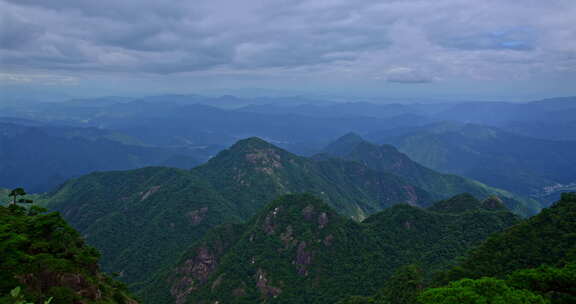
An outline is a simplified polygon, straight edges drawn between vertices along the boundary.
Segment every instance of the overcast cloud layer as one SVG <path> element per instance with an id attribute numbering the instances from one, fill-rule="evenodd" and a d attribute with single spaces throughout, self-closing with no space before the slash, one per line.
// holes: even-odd
<path id="1" fill-rule="evenodd" d="M 154 79 L 158 84 L 179 83 L 183 86 L 189 79 L 210 79 L 212 83 L 220 81 L 227 86 L 271 86 L 288 82 L 295 86 L 305 82 L 337 86 L 343 83 L 369 83 L 373 86 L 393 86 L 399 84 L 414 87 L 437 84 L 447 91 L 454 82 L 494 81 L 498 83 L 509 81 L 559 83 L 559 91 L 570 92 L 569 83 L 576 83 L 576 0 L 484 0 L 480 1 L 462 0 L 245 0 L 241 1 L 201 0 L 190 1 L 182 0 L 0 0 L 0 84 L 43 84 L 73 86 L 108 77 L 120 79 Z"/>

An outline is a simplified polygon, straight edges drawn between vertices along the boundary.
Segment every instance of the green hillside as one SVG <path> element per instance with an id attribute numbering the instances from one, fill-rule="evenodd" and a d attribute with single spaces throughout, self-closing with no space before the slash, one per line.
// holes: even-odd
<path id="1" fill-rule="evenodd" d="M 320 160 L 297 156 L 257 138 L 250 138 L 241 141 L 220 153 L 202 166 L 189 170 L 155 167 L 126 171 L 98 172 L 71 180 L 57 190 L 42 198 L 50 208 L 61 212 L 64 218 L 85 237 L 89 243 L 103 251 L 102 267 L 106 271 L 119 272 L 120 278 L 136 290 L 142 288 L 139 284 L 178 259 L 185 249 L 203 237 L 210 229 L 222 224 L 246 222 L 266 205 L 280 195 L 294 193 L 311 193 L 321 198 L 340 215 L 360 221 L 375 213 L 400 203 L 406 203 L 416 206 L 428 206 L 436 199 L 446 199 L 448 195 L 431 194 L 396 175 L 371 169 L 360 162 L 332 158 Z"/>
<path id="2" fill-rule="evenodd" d="M 44 213 L 40 207 L 25 208 L 14 205 L 0 207 L 0 303 L 25 303 L 17 301 L 24 300 L 39 304 L 52 298 L 51 303 L 63 304 L 90 303 L 111 304 L 115 303 L 122 304 L 137 303 L 128 294 L 123 284 L 116 282 L 99 271 L 98 262 L 100 255 L 97 250 L 86 245 L 80 234 L 69 226 L 58 213 Z"/>
<path id="3" fill-rule="evenodd" d="M 378 172 L 358 163 L 344 160 L 315 160 L 295 155 L 258 138 L 249 138 L 238 142 L 230 148 L 223 151 L 204 165 L 193 169 L 192 172 L 204 177 L 224 196 L 238 205 L 245 219 L 250 218 L 267 203 L 282 194 L 308 192 L 315 193 L 324 199 L 340 213 L 361 220 L 368 215 L 398 203 L 405 202 L 417 205 L 426 205 L 434 201 L 432 196 L 395 175 L 385 172 Z"/>
<path id="4" fill-rule="evenodd" d="M 558 194 L 551 196 L 550 190 L 544 187 L 559 185 L 569 185 L 576 182 L 576 162 L 573 156 L 576 152 L 576 141 L 557 141 L 532 138 L 507 132 L 503 130 L 487 126 L 450 122 L 445 122 L 422 127 L 402 135 L 397 135 L 380 138 L 379 142 L 392 144 L 412 159 L 423 165 L 433 169 L 475 179 L 493 186 L 526 196 L 530 195 L 543 202 L 545 207 L 560 198 Z"/>
<path id="5" fill-rule="evenodd" d="M 429 272 L 447 266 L 453 258 L 463 254 L 469 247 L 479 242 L 491 233 L 501 230 L 517 222 L 518 217 L 506 211 L 477 208 L 460 214 L 435 212 L 408 205 L 398 205 L 376 214 L 359 223 L 341 216 L 321 200 L 310 195 L 288 195 L 275 200 L 249 222 L 240 226 L 224 226 L 214 230 L 187 252 L 176 267 L 165 271 L 150 282 L 141 295 L 150 303 L 295 303 L 333 303 L 344 296 L 352 294 L 368 295 L 376 291 L 399 265 L 417 261 Z"/>
<path id="6" fill-rule="evenodd" d="M 419 297 L 420 303 L 428 304 L 475 303 L 520 303 L 567 304 L 576 303 L 576 221 L 576 193 L 564 193 L 559 201 L 539 214 L 516 225 L 500 233 L 496 233 L 470 252 L 457 266 L 437 277 L 436 284 L 445 286 L 428 289 Z"/>
<path id="7" fill-rule="evenodd" d="M 373 296 L 366 297 L 350 296 L 344 297 L 338 304 L 403 304 L 407 303 L 430 304 L 481 304 L 485 303 L 552 304 L 571 304 L 576 302 L 576 215 L 576 193 L 567 193 L 562 196 L 561 200 L 532 218 L 526 219 L 503 231 L 495 233 L 458 259 L 457 265 L 451 267 L 447 270 L 435 273 L 433 281 L 425 282 L 414 267 L 403 268 L 393 279 L 384 283 L 382 288 Z M 430 209 L 460 212 L 470 208 L 478 208 L 479 204 L 459 195 L 460 203 L 452 204 L 452 199 L 437 203 Z M 500 209 L 497 201 L 487 200 L 480 205 Z M 433 287 L 424 290 L 426 283 Z M 395 290 L 389 289 L 396 286 Z"/>
<path id="8" fill-rule="evenodd" d="M 256 138 L 252 138 L 238 143 L 229 149 L 222 152 L 206 164 L 190 171 L 169 168 L 153 167 L 135 170 L 93 173 L 70 181 L 48 196 L 49 208 L 60 211 L 67 220 L 86 237 L 89 243 L 101 249 L 104 255 L 102 262 L 104 270 L 120 272 L 122 280 L 136 284 L 179 256 L 182 250 L 199 239 L 211 228 L 224 223 L 235 223 L 248 219 L 267 203 L 278 195 L 297 192 L 311 192 L 322 196 L 342 214 L 360 219 L 394 204 L 404 202 L 425 205 L 431 201 L 430 196 L 424 191 L 412 186 L 396 176 L 375 172 L 357 163 L 337 160 L 318 162 L 294 155 Z"/>
<path id="9" fill-rule="evenodd" d="M 204 235 L 210 228 L 220 224 L 240 221 L 234 207 L 208 184 L 191 172 L 183 170 L 170 168 L 151 167 L 137 170 L 95 173 L 70 181 L 52 195 L 49 201 L 50 208 L 61 212 L 66 219 L 85 236 L 88 242 L 102 251 L 103 255 L 102 263 L 104 270 L 119 272 L 123 281 L 132 283 L 142 279 L 177 257 L 179 252 Z"/>
<path id="10" fill-rule="evenodd" d="M 543 264 L 560 266 L 570 262 L 576 262 L 576 193 L 566 193 L 562 195 L 562 199 L 536 216 L 526 220 L 503 232 L 492 236 L 468 254 L 465 260 L 449 273 L 449 278 L 453 279 L 462 277 L 471 278 L 479 278 L 485 276 L 502 277 L 517 270 L 537 267 Z"/>
<path id="11" fill-rule="evenodd" d="M 366 141 L 352 133 L 346 135 L 331 143 L 323 150 L 326 154 L 343 158 L 349 160 L 357 161 L 374 170 L 393 174 L 402 178 L 411 184 L 423 189 L 432 195 L 437 200 L 463 193 L 469 193 L 477 197 L 484 198 L 495 195 L 501 198 L 510 209 L 517 213 L 525 215 L 533 215 L 539 211 L 540 206 L 537 201 L 516 195 L 507 191 L 488 186 L 477 181 L 451 174 L 443 174 L 422 165 L 410 159 L 407 155 L 400 152 L 394 147 L 386 144 L 379 146 Z M 320 155 L 315 158 L 327 158 L 327 155 Z"/>

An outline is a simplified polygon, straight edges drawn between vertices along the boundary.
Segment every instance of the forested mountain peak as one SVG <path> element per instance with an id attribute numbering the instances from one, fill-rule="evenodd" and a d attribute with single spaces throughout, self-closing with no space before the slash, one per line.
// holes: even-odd
<path id="1" fill-rule="evenodd" d="M 386 144 L 380 146 L 365 140 L 355 133 L 348 133 L 328 145 L 324 148 L 323 153 L 348 159 L 358 161 L 368 166 L 378 170 L 391 172 L 398 174 L 398 167 L 419 165 L 410 160 L 406 155 L 398 151 L 394 146 Z"/>
<path id="2" fill-rule="evenodd" d="M 491 196 L 482 201 L 481 206 L 483 209 L 490 210 L 507 210 L 507 208 L 504 203 L 503 200 L 496 196 Z"/>
<path id="3" fill-rule="evenodd" d="M 576 165 L 573 156 L 576 150 L 576 142 L 539 139 L 517 134 L 498 128 L 473 124 L 457 123 L 439 123 L 415 129 L 408 133 L 393 136 L 381 142 L 391 143 L 412 159 L 432 169 L 468 177 L 525 196 L 531 196 L 543 202 L 545 207 L 560 196 L 554 191 L 550 191 L 550 186 L 558 186 L 569 185 L 575 182 Z"/>
<path id="4" fill-rule="evenodd" d="M 237 222 L 250 219 L 268 203 L 280 195 L 292 193 L 313 193 L 321 197 L 341 215 L 359 220 L 394 204 L 406 202 L 423 206 L 434 200 L 428 193 L 396 176 L 372 170 L 357 162 L 342 160 L 317 161 L 295 155 L 257 138 L 252 138 L 242 141 L 217 155 L 204 165 L 189 170 L 155 167 L 134 170 L 95 173 L 71 180 L 47 197 L 49 207 L 61 212 L 70 223 L 84 234 L 91 243 L 102 248 L 105 255 L 103 266 L 105 270 L 120 269 L 124 280 L 131 283 L 137 282 L 159 268 L 163 260 L 172 259 L 193 242 L 198 240 L 210 229 L 220 224 Z M 135 263 L 135 256 L 141 263 Z"/>
<path id="5" fill-rule="evenodd" d="M 392 145 L 384 144 L 380 146 L 364 140 L 348 141 L 338 139 L 327 147 L 324 154 L 316 156 L 320 158 L 328 158 L 330 155 L 358 162 L 376 171 L 390 173 L 400 177 L 412 184 L 421 188 L 434 195 L 437 201 L 445 198 L 463 193 L 469 193 L 474 196 L 483 199 L 493 196 L 497 196 L 501 198 L 509 209 L 520 214 L 529 215 L 536 213 L 540 206 L 536 201 L 518 196 L 503 190 L 491 187 L 470 179 L 455 175 L 441 173 L 424 166 L 414 161 L 405 154 L 399 151 Z"/>
<path id="6" fill-rule="evenodd" d="M 482 209 L 482 203 L 477 199 L 473 196 L 467 193 L 465 193 L 453 197 L 449 199 L 440 201 L 433 204 L 428 210 L 439 212 L 452 213 L 461 213 L 463 212 Z"/>
<path id="7" fill-rule="evenodd" d="M 253 149 L 271 148 L 280 149 L 266 141 L 258 137 L 250 137 L 238 141 L 233 145 L 229 148 L 229 150 L 238 151 L 249 151 Z"/>
<path id="8" fill-rule="evenodd" d="M 229 148 L 220 152 L 205 165 L 210 167 L 231 166 L 235 168 L 239 166 L 248 166 L 254 168 L 258 168 L 266 172 L 270 173 L 275 169 L 281 168 L 284 166 L 283 162 L 295 159 L 299 157 L 276 146 L 271 144 L 264 140 L 257 137 L 253 137 L 241 140 Z"/>
<path id="9" fill-rule="evenodd" d="M 324 148 L 323 152 L 326 153 L 337 156 L 344 156 L 347 154 L 358 144 L 365 142 L 363 138 L 354 132 L 351 132 L 344 135 L 336 140 L 332 142 Z"/>

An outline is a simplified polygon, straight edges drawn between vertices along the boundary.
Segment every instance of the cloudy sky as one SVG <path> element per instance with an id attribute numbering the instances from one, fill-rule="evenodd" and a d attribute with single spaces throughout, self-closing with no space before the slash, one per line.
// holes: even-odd
<path id="1" fill-rule="evenodd" d="M 556 96 L 576 95 L 576 1 L 568 0 L 282 0 L 0 0 L 0 89 L 6 92 L 49 91 L 72 95 L 142 95 L 162 93 L 187 93 L 225 88 L 238 89 L 261 88 L 279 91 L 358 96 L 382 96 L 388 98 L 424 98 L 481 100 L 485 99 L 522 100 Z"/>

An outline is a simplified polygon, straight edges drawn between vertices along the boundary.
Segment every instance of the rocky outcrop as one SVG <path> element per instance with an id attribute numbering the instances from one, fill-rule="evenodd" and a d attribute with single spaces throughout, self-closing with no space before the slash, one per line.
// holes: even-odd
<path id="1" fill-rule="evenodd" d="M 279 288 L 275 287 L 269 285 L 270 283 L 267 277 L 267 274 L 262 269 L 258 269 L 257 273 L 256 274 L 256 285 L 262 297 L 266 298 L 271 297 L 275 297 L 279 295 L 283 291 Z"/>
<path id="2" fill-rule="evenodd" d="M 267 235 L 271 235 L 274 234 L 275 230 L 275 224 L 273 221 L 280 211 L 280 207 L 275 207 L 272 211 L 268 213 L 264 220 L 263 227 L 262 227 L 264 231 L 265 231 Z"/>
<path id="3" fill-rule="evenodd" d="M 81 297 L 95 301 L 102 300 L 102 291 L 95 285 L 87 280 L 83 275 L 76 273 L 64 273 L 47 271 L 43 271 L 38 273 L 33 273 L 17 276 L 20 283 L 26 286 L 35 292 L 42 294 L 46 293 L 53 287 L 62 287 L 69 288 Z"/>
<path id="4" fill-rule="evenodd" d="M 191 259 L 187 259 L 177 270 L 178 278 L 173 281 L 171 286 L 170 293 L 175 299 L 177 304 L 185 303 L 186 297 L 192 292 L 197 289 L 199 284 L 206 282 L 210 274 L 214 271 L 217 266 L 217 259 L 215 254 L 207 247 L 201 247 L 197 249 L 196 254 Z"/>
<path id="5" fill-rule="evenodd" d="M 161 186 L 154 186 L 149 189 L 149 190 L 142 194 L 141 201 L 145 200 L 160 189 Z"/>
<path id="6" fill-rule="evenodd" d="M 306 250 L 307 245 L 305 241 L 302 241 L 298 246 L 296 254 L 296 258 L 294 262 L 297 266 L 298 275 L 299 274 L 303 276 L 307 276 L 308 274 L 308 265 L 310 265 L 312 261 L 312 254 L 311 252 Z"/>

